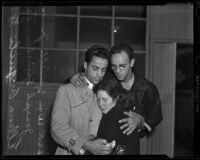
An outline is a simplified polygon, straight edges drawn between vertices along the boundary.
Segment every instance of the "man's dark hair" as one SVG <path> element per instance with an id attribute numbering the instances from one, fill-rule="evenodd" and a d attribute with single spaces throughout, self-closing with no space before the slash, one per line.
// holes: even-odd
<path id="1" fill-rule="evenodd" d="M 130 61 L 132 58 L 136 58 L 134 56 L 134 51 L 128 44 L 124 43 L 120 43 L 120 44 L 115 45 L 111 48 L 110 55 L 111 57 L 113 54 L 117 54 L 121 52 L 121 51 L 125 51 L 127 54 L 129 58 Z"/>
<path id="2" fill-rule="evenodd" d="M 95 56 L 103 59 L 107 59 L 109 62 L 109 50 L 101 46 L 97 45 L 94 45 L 88 49 L 85 54 L 85 62 L 87 62 L 89 64 L 91 61 L 94 55 Z"/>

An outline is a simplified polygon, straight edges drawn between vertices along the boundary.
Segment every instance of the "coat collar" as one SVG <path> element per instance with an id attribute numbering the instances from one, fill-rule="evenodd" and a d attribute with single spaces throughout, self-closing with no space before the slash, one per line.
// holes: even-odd
<path id="1" fill-rule="evenodd" d="M 94 85 L 84 76 L 84 77 L 88 84 L 88 88 L 92 90 Z"/>

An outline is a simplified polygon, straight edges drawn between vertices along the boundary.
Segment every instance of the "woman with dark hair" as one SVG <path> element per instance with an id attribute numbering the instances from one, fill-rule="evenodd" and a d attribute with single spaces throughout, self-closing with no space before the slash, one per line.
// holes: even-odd
<path id="1" fill-rule="evenodd" d="M 101 138 L 105 139 L 109 142 L 116 142 L 116 144 L 111 154 L 132 154 L 136 155 L 140 153 L 139 136 L 137 129 L 134 131 L 129 135 L 127 135 L 123 134 L 119 124 L 118 121 L 126 116 L 123 112 L 133 110 L 136 104 L 136 100 L 133 101 L 133 95 L 130 95 L 126 90 L 122 88 L 121 84 L 118 81 L 114 80 L 107 80 L 99 83 L 99 84 L 95 86 L 94 91 L 96 94 L 97 98 L 97 102 L 102 112 L 102 119 L 101 119 L 97 134 L 97 138 Z"/>

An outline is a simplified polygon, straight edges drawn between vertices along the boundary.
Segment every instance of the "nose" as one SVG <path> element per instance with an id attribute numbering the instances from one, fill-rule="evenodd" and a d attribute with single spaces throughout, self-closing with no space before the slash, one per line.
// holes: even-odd
<path id="1" fill-rule="evenodd" d="M 99 71 L 98 70 L 97 75 L 99 78 L 102 77 L 102 73 L 103 72 Z"/>
<path id="2" fill-rule="evenodd" d="M 120 68 L 118 66 L 116 69 L 116 73 L 120 73 Z"/>
<path id="3" fill-rule="evenodd" d="M 101 108 L 103 105 L 103 104 L 102 100 L 99 100 L 98 103 Z"/>

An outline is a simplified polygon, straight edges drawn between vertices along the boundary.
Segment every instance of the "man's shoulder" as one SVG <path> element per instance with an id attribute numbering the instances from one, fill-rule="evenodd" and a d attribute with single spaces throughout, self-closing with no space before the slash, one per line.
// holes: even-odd
<path id="1" fill-rule="evenodd" d="M 156 85 L 151 81 L 149 80 L 145 77 L 141 75 L 137 74 L 135 74 L 136 84 L 137 85 L 143 87 L 153 87 Z"/>
<path id="2" fill-rule="evenodd" d="M 64 83 L 66 84 L 62 84 L 58 87 L 63 88 L 74 88 L 74 86 L 70 83 Z"/>
<path id="3" fill-rule="evenodd" d="M 70 92 L 78 90 L 76 88 L 78 87 L 76 87 L 70 83 L 65 83 L 67 84 L 63 84 L 59 86 L 59 90 L 63 90 L 67 92 Z"/>
<path id="4" fill-rule="evenodd" d="M 145 77 L 139 74 L 134 74 L 135 78 L 136 81 L 142 83 L 148 83 L 146 84 L 151 83 L 153 83 Z"/>

